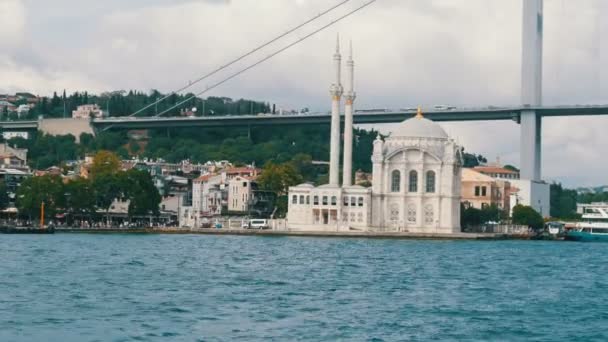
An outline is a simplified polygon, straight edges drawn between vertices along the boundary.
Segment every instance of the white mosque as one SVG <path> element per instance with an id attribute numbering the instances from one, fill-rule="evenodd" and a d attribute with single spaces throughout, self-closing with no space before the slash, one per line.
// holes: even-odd
<path id="1" fill-rule="evenodd" d="M 341 55 L 338 41 L 334 55 L 335 81 L 330 90 L 332 100 L 329 184 L 316 187 L 310 184 L 303 184 L 289 188 L 289 200 L 287 222 L 289 229 L 307 231 L 385 231 L 447 234 L 460 232 L 461 149 L 439 125 L 423 117 L 421 111 L 413 118 L 404 121 L 383 141 L 380 136 L 374 142 L 372 159 L 373 163 L 373 179 L 371 189 L 352 184 L 353 104 L 356 97 L 354 90 L 354 64 L 351 44 L 347 67 L 347 80 L 345 92 L 341 83 Z M 340 134 L 340 103 L 343 95 L 345 99 L 343 171 L 342 186 L 339 178 Z"/>

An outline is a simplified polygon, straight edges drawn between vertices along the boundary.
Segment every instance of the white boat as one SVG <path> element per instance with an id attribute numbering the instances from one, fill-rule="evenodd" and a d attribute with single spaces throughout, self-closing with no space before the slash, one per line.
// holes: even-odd
<path id="1" fill-rule="evenodd" d="M 576 228 L 568 232 L 566 238 L 570 240 L 583 241 L 608 241 L 608 203 L 593 203 L 589 204 L 579 204 L 577 210 L 578 213 L 582 215 L 583 222 L 577 223 Z"/>

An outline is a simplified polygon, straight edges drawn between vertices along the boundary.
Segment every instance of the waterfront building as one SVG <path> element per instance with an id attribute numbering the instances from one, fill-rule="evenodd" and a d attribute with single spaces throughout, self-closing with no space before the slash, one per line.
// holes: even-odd
<path id="1" fill-rule="evenodd" d="M 223 203 L 225 200 L 225 185 L 222 181 L 222 176 L 215 174 L 207 174 L 194 179 L 192 183 L 192 214 L 198 219 L 204 217 L 218 216 L 222 214 Z"/>
<path id="2" fill-rule="evenodd" d="M 5 168 L 10 168 L 20 170 L 25 172 L 29 172 L 29 168 L 27 164 L 27 156 L 28 150 L 9 146 L 7 143 L 0 143 L 0 167 Z"/>
<path id="3" fill-rule="evenodd" d="M 222 180 L 226 183 L 229 183 L 233 178 L 238 177 L 247 177 L 253 179 L 255 179 L 261 171 L 254 166 L 256 165 L 250 165 L 252 166 L 226 168 L 221 172 L 222 176 Z"/>
<path id="4" fill-rule="evenodd" d="M 520 172 L 515 170 L 505 168 L 497 164 L 493 164 L 495 165 L 479 166 L 474 167 L 474 171 L 481 173 L 490 177 L 498 179 L 511 180 L 520 179 Z"/>
<path id="5" fill-rule="evenodd" d="M 235 176 L 229 181 L 228 188 L 228 211 L 232 213 L 247 213 L 249 208 L 249 203 L 252 198 L 253 191 L 257 189 L 257 184 L 253 178 L 245 176 Z"/>
<path id="6" fill-rule="evenodd" d="M 504 168 L 497 160 L 497 163 L 486 166 L 477 166 L 473 170 L 493 178 L 497 181 L 509 181 L 511 189 L 509 193 L 509 215 L 512 215 L 512 209 L 517 205 L 531 206 L 544 217 L 550 217 L 550 184 L 543 181 L 537 181 L 533 180 L 521 179 L 519 171 Z"/>
<path id="7" fill-rule="evenodd" d="M 494 205 L 501 210 L 510 210 L 510 196 L 512 191 L 510 182 L 493 178 L 477 171 L 477 169 L 464 168 L 462 172 L 462 181 L 461 179 L 462 188 L 461 193 L 462 197 L 461 201 L 465 207 L 471 207 L 481 209 Z"/>
<path id="8" fill-rule="evenodd" d="M 332 100 L 332 110 L 330 148 L 330 168 L 329 183 L 318 187 L 308 184 L 304 184 L 289 188 L 288 217 L 288 228 L 298 230 L 387 230 L 405 232 L 440 233 L 460 233 L 460 205 L 462 150 L 439 125 L 423 117 L 420 109 L 416 117 L 403 121 L 384 141 L 379 135 L 373 145 L 373 168 L 371 189 L 352 184 L 352 158 L 353 106 L 356 95 L 354 91 L 354 65 L 351 45 L 347 68 L 348 73 L 345 96 L 345 115 L 343 182 L 339 185 L 340 127 L 340 103 L 343 92 L 341 81 L 341 56 L 338 43 L 334 56 L 335 82 L 330 89 Z"/>

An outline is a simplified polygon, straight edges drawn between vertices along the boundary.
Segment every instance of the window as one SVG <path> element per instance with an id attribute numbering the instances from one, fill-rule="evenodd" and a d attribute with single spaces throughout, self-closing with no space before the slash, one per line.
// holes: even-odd
<path id="1" fill-rule="evenodd" d="M 349 206 L 349 198 L 347 197 L 343 197 L 343 205 L 345 206 Z"/>
<path id="2" fill-rule="evenodd" d="M 417 192 L 418 186 L 418 175 L 417 171 L 413 170 L 409 172 L 409 192 Z"/>
<path id="3" fill-rule="evenodd" d="M 305 200 L 305 196 L 304 195 L 300 195 L 300 199 L 299 200 L 300 204 L 301 204 L 303 205 Z"/>
<path id="4" fill-rule="evenodd" d="M 332 196 L 331 199 L 331 205 L 335 205 L 333 206 L 337 205 L 337 198 L 336 196 Z"/>
<path id="5" fill-rule="evenodd" d="M 247 187 L 247 182 L 243 182 L 243 187 Z"/>
<path id="6" fill-rule="evenodd" d="M 393 204 L 390 208 L 390 220 L 392 224 L 396 224 L 399 220 L 399 207 L 397 204 Z"/>
<path id="7" fill-rule="evenodd" d="M 416 205 L 414 204 L 409 204 L 407 210 L 407 221 L 410 223 L 416 223 L 417 219 L 416 218 Z"/>
<path id="8" fill-rule="evenodd" d="M 480 188 L 481 187 L 477 186 L 475 188 L 475 196 L 478 197 L 480 196 Z"/>
<path id="9" fill-rule="evenodd" d="M 435 185 L 436 181 L 436 175 L 434 171 L 429 171 L 427 172 L 426 181 L 426 192 L 429 193 L 435 193 L 436 187 Z"/>
<path id="10" fill-rule="evenodd" d="M 315 205 L 319 205 L 319 198 L 318 196 L 314 196 L 313 199 L 313 204 Z"/>
<path id="11" fill-rule="evenodd" d="M 352 207 L 356 206 L 356 199 L 355 197 L 351 197 L 350 202 L 351 206 L 354 206 Z"/>
<path id="12" fill-rule="evenodd" d="M 433 206 L 429 204 L 430 205 L 425 206 L 425 223 L 428 224 L 432 224 L 434 221 L 434 215 Z"/>
<path id="13" fill-rule="evenodd" d="M 306 198 L 306 204 L 309 205 L 310 203 L 310 196 L 307 195 Z"/>
<path id="14" fill-rule="evenodd" d="M 487 189 L 484 185 L 482 188 L 481 186 L 481 196 L 484 197 L 487 195 Z"/>
<path id="15" fill-rule="evenodd" d="M 358 205 L 359 207 L 363 207 L 364 203 L 364 201 L 363 197 L 359 197 L 358 200 Z"/>
<path id="16" fill-rule="evenodd" d="M 297 195 L 293 195 L 292 200 L 292 204 L 297 204 L 297 199 L 298 199 Z"/>
<path id="17" fill-rule="evenodd" d="M 400 184 L 401 180 L 400 171 L 396 170 L 395 169 L 392 173 L 391 180 L 391 192 L 400 192 Z"/>
<path id="18" fill-rule="evenodd" d="M 323 196 L 322 199 L 322 204 L 324 205 L 328 205 L 328 198 L 327 196 Z"/>

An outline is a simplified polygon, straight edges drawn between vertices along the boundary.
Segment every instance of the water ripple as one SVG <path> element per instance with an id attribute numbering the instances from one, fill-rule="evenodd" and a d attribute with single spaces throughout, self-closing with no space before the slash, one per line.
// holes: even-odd
<path id="1" fill-rule="evenodd" d="M 320 341 L 348 340 L 363 341 L 494 341 L 608 341 L 605 327 L 608 323 L 608 273 L 606 269 L 606 245 L 547 242 L 402 241 L 351 239 L 287 238 L 151 235 L 57 235 L 51 236 L 0 236 L 0 341 Z"/>

